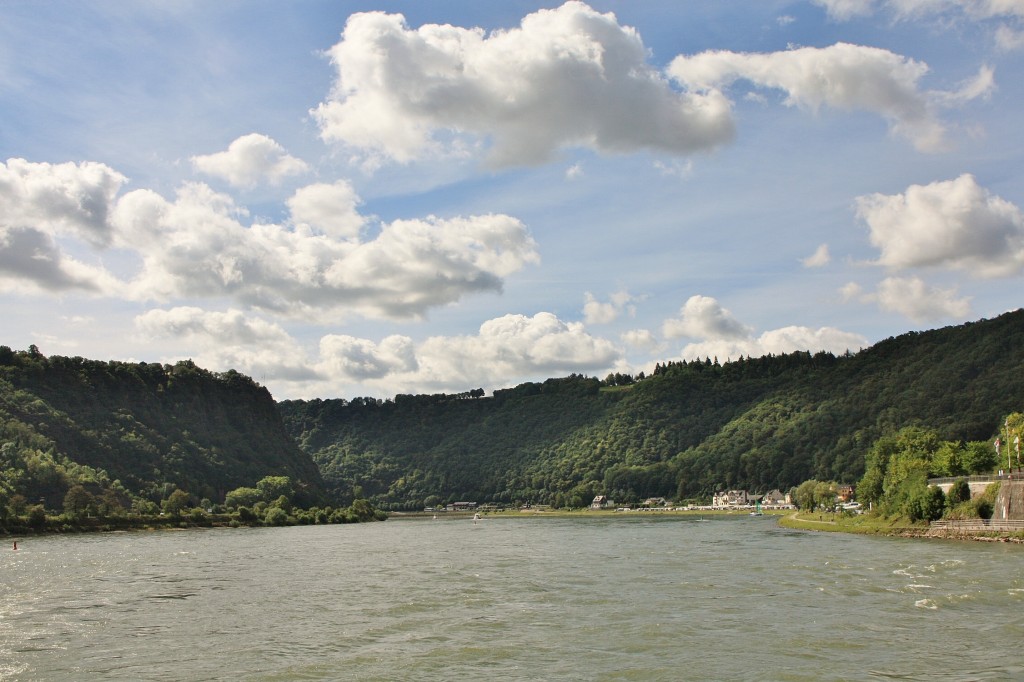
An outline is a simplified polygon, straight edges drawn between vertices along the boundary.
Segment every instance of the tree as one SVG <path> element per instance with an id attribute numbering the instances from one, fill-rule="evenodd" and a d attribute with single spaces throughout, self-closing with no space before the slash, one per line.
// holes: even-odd
<path id="1" fill-rule="evenodd" d="M 946 504 L 946 498 L 941 488 L 937 486 L 926 486 L 923 490 L 919 489 L 911 496 L 906 506 L 906 513 L 912 521 L 924 520 L 931 521 L 941 518 L 945 510 Z"/>
<path id="2" fill-rule="evenodd" d="M 288 513 L 279 507 L 272 507 L 267 510 L 264 520 L 264 523 L 269 526 L 278 526 L 287 525 L 289 520 Z"/>
<path id="3" fill-rule="evenodd" d="M 294 492 L 290 478 L 286 476 L 267 476 L 256 483 L 256 488 L 259 492 L 262 500 L 269 502 L 283 495 L 290 500 Z"/>
<path id="4" fill-rule="evenodd" d="M 120 495 L 113 489 L 107 489 L 95 501 L 97 505 L 99 513 L 104 516 L 119 515 L 124 509 L 124 504 Z"/>
<path id="5" fill-rule="evenodd" d="M 817 504 L 817 500 L 815 493 L 819 481 L 813 479 L 802 482 L 796 489 L 793 494 L 793 498 L 797 506 L 801 509 L 808 511 L 814 511 Z"/>
<path id="6" fill-rule="evenodd" d="M 163 511 L 166 513 L 176 517 L 180 515 L 182 511 L 186 509 L 190 503 L 190 495 L 180 489 L 175 489 L 163 503 Z"/>
<path id="7" fill-rule="evenodd" d="M 939 446 L 932 458 L 931 474 L 938 477 L 967 475 L 967 470 L 964 464 L 965 449 L 961 443 L 953 442 L 945 442 Z"/>
<path id="8" fill-rule="evenodd" d="M 36 529 L 42 529 L 46 524 L 46 517 L 45 508 L 41 505 L 36 504 L 28 508 L 27 513 L 27 521 L 30 526 Z"/>
<path id="9" fill-rule="evenodd" d="M 11 495 L 8 501 L 8 506 L 11 512 L 15 516 L 20 516 L 25 515 L 28 507 L 28 502 L 24 495 L 17 493 Z"/>
<path id="10" fill-rule="evenodd" d="M 255 488 L 249 487 L 239 487 L 227 493 L 225 497 L 225 505 L 229 507 L 236 508 L 244 506 L 251 507 L 263 498 L 261 492 Z"/>
<path id="11" fill-rule="evenodd" d="M 974 474 L 987 473 L 992 471 L 998 466 L 995 449 L 992 443 L 984 441 L 973 441 L 966 445 L 963 459 L 965 468 L 969 474 Z"/>
<path id="12" fill-rule="evenodd" d="M 951 508 L 963 502 L 971 500 L 971 493 L 969 484 L 967 480 L 961 478 L 953 483 L 947 496 L 947 505 Z"/>
<path id="13" fill-rule="evenodd" d="M 66 492 L 63 502 L 64 513 L 71 518 L 79 519 L 87 516 L 94 503 L 94 497 L 81 485 L 74 485 Z"/>

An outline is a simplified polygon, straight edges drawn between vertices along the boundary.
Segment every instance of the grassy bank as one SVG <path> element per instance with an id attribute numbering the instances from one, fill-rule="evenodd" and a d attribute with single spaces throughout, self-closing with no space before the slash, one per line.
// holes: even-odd
<path id="1" fill-rule="evenodd" d="M 806 530 L 894 536 L 918 536 L 926 534 L 929 529 L 928 523 L 913 523 L 904 518 L 885 518 L 870 514 L 848 515 L 826 513 L 792 512 L 779 519 L 779 525 L 783 527 Z"/>

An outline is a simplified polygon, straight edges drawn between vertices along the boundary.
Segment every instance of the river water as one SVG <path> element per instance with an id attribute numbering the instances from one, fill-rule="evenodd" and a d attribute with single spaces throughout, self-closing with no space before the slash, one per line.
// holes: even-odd
<path id="1" fill-rule="evenodd" d="M 486 518 L 482 520 L 398 520 L 362 525 L 142 532 L 22 538 L 18 550 L 0 548 L 0 680 L 471 680 L 939 680 L 1024 679 L 1024 547 L 998 544 L 880 538 L 783 530 L 769 517 L 622 517 L 593 518 Z"/>

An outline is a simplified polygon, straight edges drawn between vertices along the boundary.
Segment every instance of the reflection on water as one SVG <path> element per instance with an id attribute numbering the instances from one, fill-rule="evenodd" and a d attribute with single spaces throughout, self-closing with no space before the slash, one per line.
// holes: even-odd
<path id="1" fill-rule="evenodd" d="M 391 520 L 382 524 L 271 529 L 230 529 L 28 538 L 0 556 L 0 679 L 252 679 L 256 680 L 481 678 L 515 680 L 844 679 L 1024 679 L 1024 657 L 1018 651 L 1024 632 L 1024 580 L 1019 576 L 1023 549 L 1013 546 L 813 534 L 776 528 L 771 518 L 622 517 L 577 519 Z"/>

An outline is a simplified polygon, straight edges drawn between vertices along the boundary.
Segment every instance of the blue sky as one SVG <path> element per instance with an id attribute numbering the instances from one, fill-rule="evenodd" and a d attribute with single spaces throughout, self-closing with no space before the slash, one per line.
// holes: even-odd
<path id="1" fill-rule="evenodd" d="M 0 3 L 0 342 L 20 350 L 36 343 L 43 353 L 157 363 L 189 358 L 212 370 L 238 369 L 264 383 L 279 400 L 493 389 L 570 373 L 648 372 L 657 361 L 812 350 L 851 351 L 892 335 L 993 316 L 1020 307 L 1024 267 L 1023 0 L 838 0 L 730 2 L 179 2 L 53 2 Z"/>

